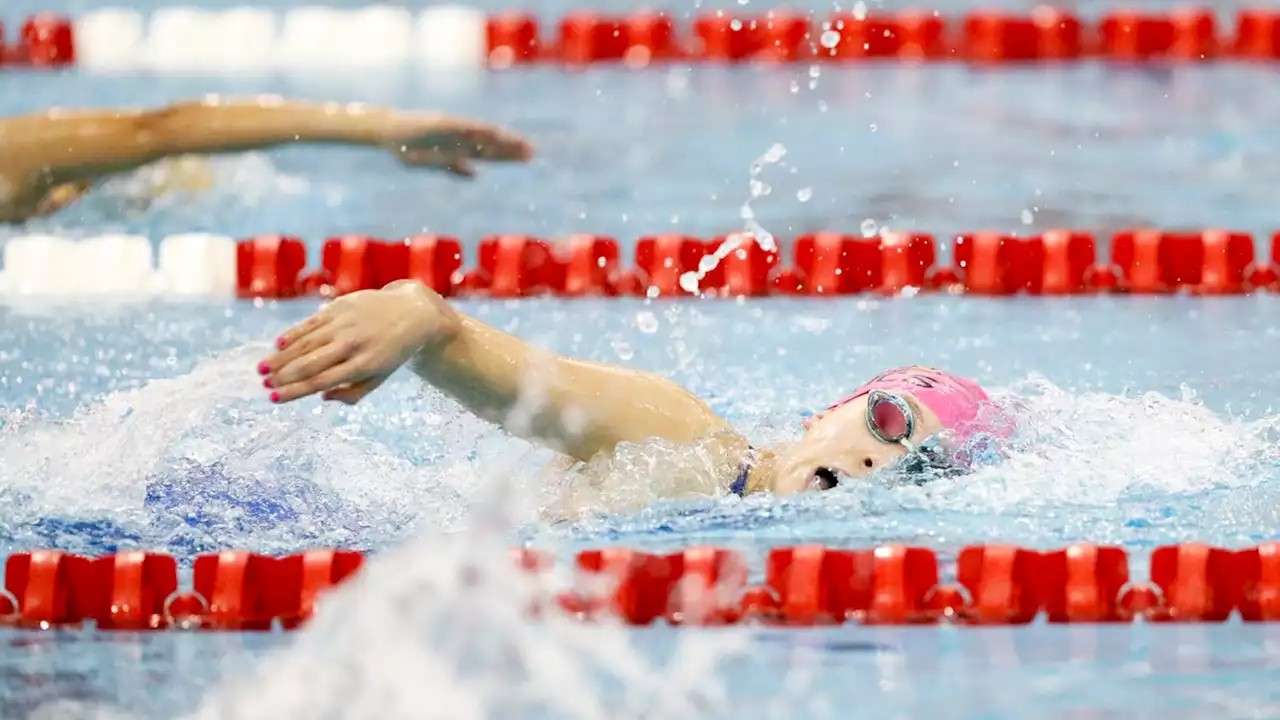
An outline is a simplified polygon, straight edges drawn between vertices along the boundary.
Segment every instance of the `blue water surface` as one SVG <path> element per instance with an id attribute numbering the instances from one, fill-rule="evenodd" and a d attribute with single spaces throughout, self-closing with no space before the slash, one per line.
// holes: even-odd
<path id="1" fill-rule="evenodd" d="M 689 387 L 760 444 L 796 437 L 800 419 L 890 365 L 927 362 L 973 377 L 1015 406 L 1025 423 L 1013 458 L 964 481 L 922 488 L 860 487 L 799 499 L 707 497 L 642 503 L 639 509 L 552 522 L 531 508 L 544 500 L 546 453 L 504 436 L 402 374 L 357 408 L 270 407 L 252 369 L 272 337 L 316 308 L 316 303 L 6 301 L 0 308 L 0 552 L 50 546 L 93 555 L 127 547 L 164 550 L 182 559 L 232 546 L 279 554 L 315 547 L 354 547 L 393 558 L 304 635 L 0 633 L 0 716 L 16 717 L 174 717 L 204 705 L 207 717 L 402 717 L 406 706 L 440 717 L 1275 717 L 1276 632 L 1235 622 L 1221 627 L 746 630 L 577 630 L 502 620 L 504 593 L 485 585 L 465 591 L 441 579 L 466 562 L 458 537 L 541 544 L 566 559 L 577 549 L 611 543 L 664 551 L 707 542 L 738 548 L 758 565 L 770 547 L 801 542 L 860 547 L 899 540 L 936 547 L 946 561 L 961 545 L 995 539 L 1044 549 L 1082 540 L 1125 546 L 1140 577 L 1153 546 L 1192 539 L 1238 548 L 1277 537 L 1277 300 L 1257 298 L 972 299 L 936 297 L 681 303 L 636 301 L 461 302 L 463 311 L 558 352 L 658 371 Z M 704 236 L 740 227 L 742 204 L 783 240 L 806 230 L 897 227 L 947 234 L 980 228 L 1026 231 L 1066 225 L 1104 232 L 1131 225 L 1236 227 L 1270 239 L 1279 149 L 1275 68 L 1240 65 L 1120 68 L 1091 63 L 1039 68 L 893 67 L 523 71 L 448 79 L 416 72 L 316 76 L 99 78 L 82 73 L 0 73 L 0 111 L 17 114 L 56 105 L 152 105 L 213 92 L 350 100 L 469 113 L 525 132 L 539 149 L 531 167 L 486 167 L 474 183 L 404 169 L 373 150 L 294 148 L 216 159 L 216 190 L 142 204 L 128 176 L 55 217 L 0 230 L 0 239 L 34 231 L 86 236 L 108 231 L 300 234 L 315 252 L 325 237 L 350 231 L 392 236 L 425 230 L 456 233 L 469 245 L 488 232 L 605 232 L 623 240 L 669 229 Z M 756 176 L 771 192 L 753 198 L 751 164 L 778 143 L 787 153 Z M 38 9 L 21 0 L 0 10 L 7 21 Z M 568 710 L 570 696 L 596 705 Z M 68 13 L 101 6 L 73 1 Z"/>

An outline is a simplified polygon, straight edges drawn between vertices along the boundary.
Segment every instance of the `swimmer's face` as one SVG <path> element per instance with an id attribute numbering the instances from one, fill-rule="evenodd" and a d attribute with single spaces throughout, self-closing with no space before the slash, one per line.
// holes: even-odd
<path id="1" fill-rule="evenodd" d="M 868 396 L 864 395 L 842 406 L 815 416 L 806 422 L 806 432 L 800 440 L 780 454 L 775 467 L 774 492 L 782 495 L 823 488 L 824 469 L 846 477 L 861 477 L 885 466 L 905 454 L 906 448 L 900 443 L 884 443 L 873 435 L 866 422 Z M 910 440 L 916 444 L 944 428 L 934 412 L 904 393 L 904 397 L 915 413 L 916 421 Z"/>

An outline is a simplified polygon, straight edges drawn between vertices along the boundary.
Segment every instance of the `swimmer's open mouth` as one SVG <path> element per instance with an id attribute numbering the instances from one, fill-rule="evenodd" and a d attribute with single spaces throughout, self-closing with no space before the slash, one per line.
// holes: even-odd
<path id="1" fill-rule="evenodd" d="M 840 484 L 840 474 L 831 468 L 821 467 L 815 470 L 812 482 L 817 490 L 829 490 L 836 487 Z"/>

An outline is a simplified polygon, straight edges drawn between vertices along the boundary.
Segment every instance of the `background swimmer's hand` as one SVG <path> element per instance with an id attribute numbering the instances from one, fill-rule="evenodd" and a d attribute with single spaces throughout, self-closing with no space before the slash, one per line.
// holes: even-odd
<path id="1" fill-rule="evenodd" d="M 258 371 L 266 376 L 264 384 L 272 390 L 271 401 L 285 403 L 321 392 L 324 399 L 354 404 L 377 388 L 416 352 L 431 342 L 447 342 L 457 332 L 458 316 L 438 294 L 417 282 L 401 281 L 375 291 L 363 291 L 340 297 L 309 318 L 286 331 L 276 343 L 280 350 L 262 362 Z"/>
<path id="2" fill-rule="evenodd" d="M 463 118 L 457 118 L 434 114 L 412 115 L 396 115 L 393 120 L 387 145 L 404 164 L 412 166 L 436 166 L 460 177 L 473 177 L 476 173 L 472 160 L 517 162 L 527 162 L 534 154 L 531 145 L 518 135 L 494 126 Z"/>

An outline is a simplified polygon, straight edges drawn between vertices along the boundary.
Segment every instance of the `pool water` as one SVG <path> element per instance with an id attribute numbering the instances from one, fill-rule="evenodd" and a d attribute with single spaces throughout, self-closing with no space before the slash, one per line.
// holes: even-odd
<path id="1" fill-rule="evenodd" d="M 1268 626 L 1125 627 L 635 630 L 523 619 L 502 552 L 524 540 L 569 557 L 576 549 L 616 543 L 660 552 L 706 542 L 740 549 L 758 565 L 769 547 L 810 541 L 857 548 L 895 540 L 932 546 L 948 559 L 961 545 L 995 539 L 1045 549 L 1080 540 L 1124 545 L 1139 578 L 1155 545 L 1195 539 L 1236 548 L 1278 537 L 1276 298 L 1097 298 L 996 300 L 926 297 L 691 302 L 587 301 L 462 302 L 463 311 L 556 351 L 660 371 L 697 392 L 760 444 L 796 437 L 800 419 L 890 365 L 928 362 L 980 380 L 1024 420 L 1012 459 L 963 480 L 916 488 L 869 485 L 780 502 L 770 497 L 653 499 L 653 489 L 697 455 L 656 445 L 629 450 L 607 468 L 615 488 L 598 499 L 618 509 L 557 520 L 549 509 L 580 480 L 540 470 L 549 454 L 503 435 L 402 374 L 357 408 L 271 407 L 252 369 L 278 331 L 314 310 L 317 303 L 5 301 L 0 317 L 0 551 L 53 547 L 87 554 L 142 547 L 190 557 L 231 546 L 278 554 L 316 547 L 353 547 L 376 553 L 360 580 L 335 593 L 308 630 L 293 635 L 0 633 L 0 715 L 7 717 L 749 717 L 1268 717 L 1277 715 L 1277 631 Z M 526 132 L 540 152 L 531 167 L 489 167 L 471 184 L 404 169 L 370 151 L 300 148 L 215 159 L 216 190 L 140 203 L 149 170 L 112 181 L 81 206 L 0 234 L 212 231 L 237 236 L 283 231 L 308 238 L 314 259 L 325 236 L 356 231 L 390 237 L 426 229 L 457 234 L 469 245 L 489 232 L 641 234 L 672 230 L 706 236 L 740 227 L 743 203 L 780 239 L 816 229 L 1016 230 L 1071 226 L 1102 232 L 1131 225 L 1235 227 L 1270 237 L 1280 104 L 1268 99 L 1276 69 L 1244 66 L 1116 68 L 1086 64 L 1026 69 L 931 67 L 609 70 L 567 74 L 545 69 L 472 77 L 384 76 L 99 79 L 79 72 L 0 74 L 0 112 L 17 113 L 57 104 L 155 104 L 215 91 L 353 100 L 471 113 Z M 458 586 L 461 569 L 486 568 L 476 585 Z M 787 150 L 780 162 L 751 166 L 777 144 Z"/>

